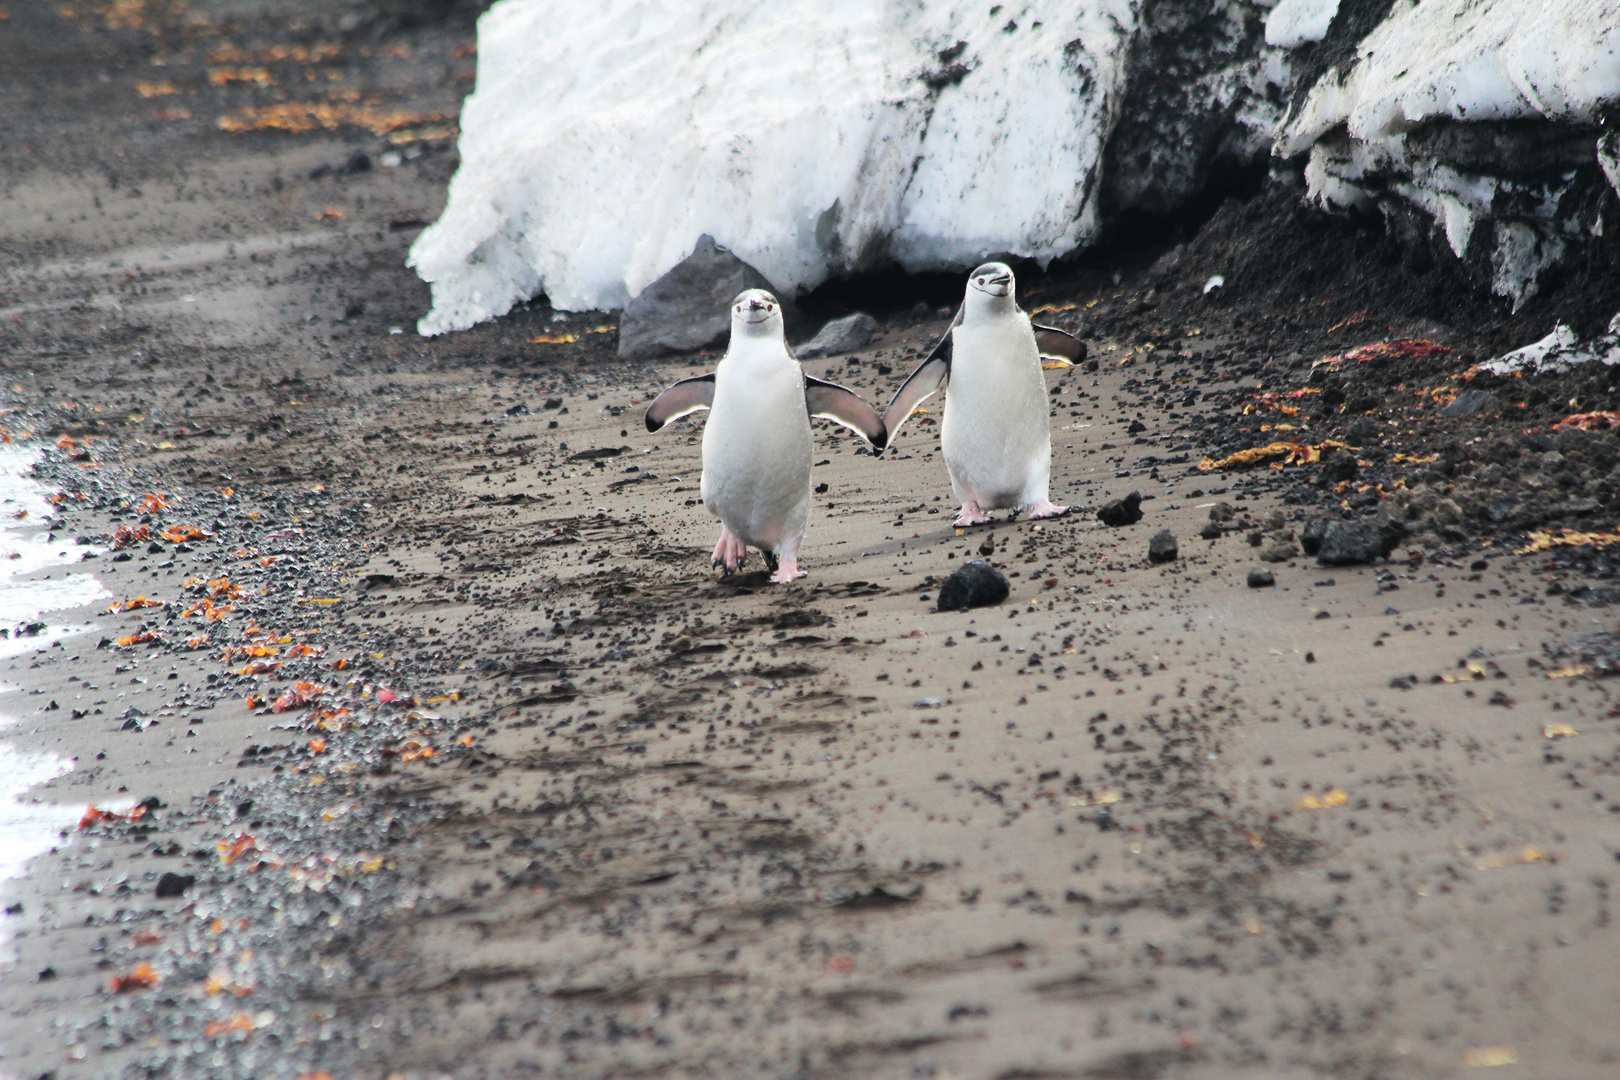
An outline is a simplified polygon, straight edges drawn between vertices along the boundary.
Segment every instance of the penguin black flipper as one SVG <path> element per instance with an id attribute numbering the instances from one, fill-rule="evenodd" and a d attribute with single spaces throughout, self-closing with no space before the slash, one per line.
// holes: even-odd
<path id="1" fill-rule="evenodd" d="M 1036 324 L 1032 324 L 1038 351 L 1043 361 L 1051 361 L 1061 366 L 1071 366 L 1084 360 L 1088 354 L 1085 342 L 1058 328 Z"/>
<path id="2" fill-rule="evenodd" d="M 917 406 L 940 389 L 948 381 L 953 347 L 953 333 L 964 317 L 960 307 L 956 317 L 940 341 L 928 356 L 911 374 L 897 391 L 884 413 L 882 419 L 889 442 L 893 441 L 901 426 Z"/>
<path id="3" fill-rule="evenodd" d="M 872 407 L 852 391 L 840 385 L 805 376 L 805 396 L 809 416 L 829 419 L 856 432 L 877 450 L 882 451 L 887 443 L 887 430 L 882 419 Z"/>
<path id="4" fill-rule="evenodd" d="M 697 411 L 712 408 L 715 383 L 715 373 L 708 374 L 679 381 L 665 390 L 649 405 L 645 419 L 648 432 L 655 432 L 673 421 Z"/>

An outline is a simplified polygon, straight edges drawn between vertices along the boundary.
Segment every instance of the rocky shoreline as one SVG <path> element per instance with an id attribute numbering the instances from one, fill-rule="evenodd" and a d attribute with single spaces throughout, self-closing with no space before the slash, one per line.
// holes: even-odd
<path id="1" fill-rule="evenodd" d="M 60 613 L 7 673 L 27 714 L 8 742 L 78 758 L 39 798 L 105 808 L 6 889 L 14 962 L 0 980 L 0 1075 L 24 1077 L 834 1076 L 1261 1077 L 1611 1076 L 1617 725 L 1612 705 L 1616 436 L 1592 416 L 1620 409 L 1613 367 L 1493 376 L 1479 366 L 1565 326 L 1591 342 L 1620 307 L 1603 249 L 1516 311 L 1389 230 L 1307 209 L 1285 175 L 1215 209 L 1043 273 L 1019 267 L 1024 303 L 1088 341 L 1086 365 L 1049 374 L 1059 520 L 955 531 L 931 416 L 918 417 L 880 460 L 832 428 L 819 429 L 806 581 L 784 588 L 710 573 L 711 524 L 697 500 L 697 424 L 644 435 L 639 410 L 661 386 L 713 366 L 710 355 L 619 361 L 613 312 L 558 313 L 539 300 L 474 330 L 427 341 L 405 332 L 429 299 L 402 263 L 413 232 L 436 214 L 455 163 L 439 119 L 380 134 L 355 121 L 314 132 L 220 127 L 258 97 L 333 83 L 417 113 L 453 113 L 470 24 L 390 19 L 293 27 L 211 12 L 115 27 L 87 15 L 67 50 L 44 9 L 10 9 L 25 96 L 4 101 L 6 307 L 0 310 L 1 424 L 40 453 L 58 535 L 78 537 L 118 608 Z M 870 342 L 805 366 L 880 402 L 939 337 L 961 283 L 878 274 L 799 298 L 808 324 L 866 310 Z M 946 577 L 973 559 L 991 563 L 1011 592 L 995 606 L 937 611 Z M 250 86 L 206 74 L 226 43 L 282 81 Z M 177 93 L 138 98 L 131 86 L 167 77 Z M 87 64 L 108 76 L 51 90 Z"/>

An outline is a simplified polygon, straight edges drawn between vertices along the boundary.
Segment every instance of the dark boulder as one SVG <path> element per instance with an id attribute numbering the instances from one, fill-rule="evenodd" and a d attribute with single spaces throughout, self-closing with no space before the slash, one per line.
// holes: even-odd
<path id="1" fill-rule="evenodd" d="M 1010 581 L 998 570 L 981 560 L 971 560 L 964 563 L 943 582 L 938 592 L 937 611 L 963 611 L 975 607 L 988 606 L 1000 603 L 1010 595 Z"/>
<path id="2" fill-rule="evenodd" d="M 1501 402 L 1497 396 L 1487 391 L 1476 389 L 1469 389 L 1464 391 L 1439 411 L 1443 417 L 1468 417 L 1497 415 L 1501 410 Z"/>
<path id="3" fill-rule="evenodd" d="M 1338 520 L 1330 521 L 1322 532 L 1320 546 L 1315 554 L 1322 565 L 1343 565 L 1374 562 L 1389 555 L 1401 538 L 1399 530 L 1391 524 L 1381 526 L 1375 519 L 1367 518 L 1350 521 Z"/>
<path id="4" fill-rule="evenodd" d="M 1161 529 L 1151 537 L 1148 552 L 1148 557 L 1151 563 L 1163 563 L 1175 560 L 1178 555 L 1178 546 L 1176 538 L 1169 529 Z"/>
<path id="5" fill-rule="evenodd" d="M 862 312 L 827 322 L 812 340 L 792 350 L 799 360 L 813 359 L 849 353 L 864 347 L 870 342 L 878 327 L 877 320 Z"/>
<path id="6" fill-rule="evenodd" d="M 729 339 L 731 302 L 746 289 L 773 289 L 764 276 L 726 249 L 720 248 L 710 235 L 701 236 L 693 253 L 646 288 L 625 306 L 619 329 L 618 356 L 627 359 L 644 359 L 720 346 Z"/>
<path id="7" fill-rule="evenodd" d="M 1097 517 L 1102 523 L 1111 527 L 1117 527 L 1135 524 L 1144 517 L 1140 506 L 1142 498 L 1139 492 L 1132 492 L 1123 498 L 1112 500 L 1102 505 L 1097 512 Z"/>
<path id="8" fill-rule="evenodd" d="M 172 872 L 164 872 L 156 883 L 155 894 L 156 898 L 161 899 L 171 898 L 183 895 L 186 891 L 194 885 L 196 878 L 192 875 L 185 875 Z"/>

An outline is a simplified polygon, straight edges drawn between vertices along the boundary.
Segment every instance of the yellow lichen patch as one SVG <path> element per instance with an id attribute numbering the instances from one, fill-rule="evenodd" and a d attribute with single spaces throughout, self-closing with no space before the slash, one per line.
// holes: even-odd
<path id="1" fill-rule="evenodd" d="M 532 344 L 570 344 L 578 340 L 578 335 L 573 333 L 559 333 L 537 336 L 527 340 Z"/>
<path id="2" fill-rule="evenodd" d="M 179 90 L 170 82 L 166 80 L 139 82 L 135 84 L 135 89 L 141 98 L 149 98 L 158 96 L 178 94 Z"/>
<path id="3" fill-rule="evenodd" d="M 1548 739 L 1569 738 L 1576 736 L 1579 732 L 1574 727 L 1566 723 L 1545 724 L 1543 730 L 1544 737 Z"/>
<path id="4" fill-rule="evenodd" d="M 1197 467 L 1202 471 L 1208 471 L 1253 465 L 1273 459 L 1281 459 L 1280 464 L 1293 465 L 1316 463 L 1320 460 L 1322 452 L 1329 449 L 1351 450 L 1347 444 L 1331 440 L 1316 444 L 1306 444 L 1294 442 L 1276 442 L 1263 446 L 1241 451 L 1220 460 L 1205 457 Z"/>
<path id="5" fill-rule="evenodd" d="M 293 133 L 302 133 L 320 129 L 331 130 L 347 126 L 365 128 L 380 136 L 403 128 L 448 119 L 446 114 L 382 108 L 376 105 L 356 101 L 336 100 L 317 102 L 285 102 L 261 107 L 251 106 L 219 118 L 218 126 L 225 131 L 281 130 Z"/>
<path id="6" fill-rule="evenodd" d="M 1308 794 L 1299 799 L 1294 806 L 1295 810 L 1333 809 L 1345 805 L 1348 800 L 1348 794 L 1341 788 L 1331 788 L 1320 796 Z"/>
<path id="7" fill-rule="evenodd" d="M 1604 547 L 1620 542 L 1620 532 L 1584 532 L 1565 528 L 1556 534 L 1550 531 L 1531 531 L 1528 535 L 1529 543 L 1517 551 L 1518 555 L 1547 550 L 1557 547 L 1576 547 L 1589 544 L 1595 547 Z"/>
<path id="8" fill-rule="evenodd" d="M 1533 845 L 1527 845 L 1517 852 L 1494 853 L 1476 858 L 1474 863 L 1476 870 L 1489 870 L 1508 866 L 1550 861 L 1545 852 Z"/>
<path id="9" fill-rule="evenodd" d="M 232 83 L 252 83 L 259 86 L 269 86 L 274 80 L 270 72 L 264 67 L 254 66 L 250 67 L 221 67 L 210 69 L 208 73 L 209 81 L 216 85 L 226 85 Z"/>
<path id="10" fill-rule="evenodd" d="M 1470 1049 L 1463 1055 L 1463 1065 L 1468 1068 L 1495 1067 L 1517 1064 L 1519 1059 L 1514 1048 L 1507 1046 L 1490 1046 Z"/>

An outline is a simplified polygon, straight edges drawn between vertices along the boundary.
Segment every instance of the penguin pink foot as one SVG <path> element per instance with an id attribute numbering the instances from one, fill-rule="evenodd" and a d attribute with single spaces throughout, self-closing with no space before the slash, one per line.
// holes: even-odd
<path id="1" fill-rule="evenodd" d="M 1043 498 L 1031 505 L 1028 511 L 1028 518 L 1032 520 L 1058 516 L 1068 512 L 1069 506 L 1058 506 Z"/>
<path id="2" fill-rule="evenodd" d="M 794 556 L 780 556 L 779 565 L 769 579 L 772 583 L 782 584 L 789 583 L 799 578 L 807 576 L 807 571 L 800 569 Z"/>
<path id="3" fill-rule="evenodd" d="M 958 516 L 954 522 L 955 526 L 960 527 L 986 523 L 991 520 L 988 515 L 982 512 L 976 502 L 968 501 L 963 503 Z"/>
<path id="4" fill-rule="evenodd" d="M 722 568 L 726 576 L 736 572 L 741 566 L 746 556 L 746 545 L 727 528 L 723 526 L 712 555 L 712 564 Z"/>

